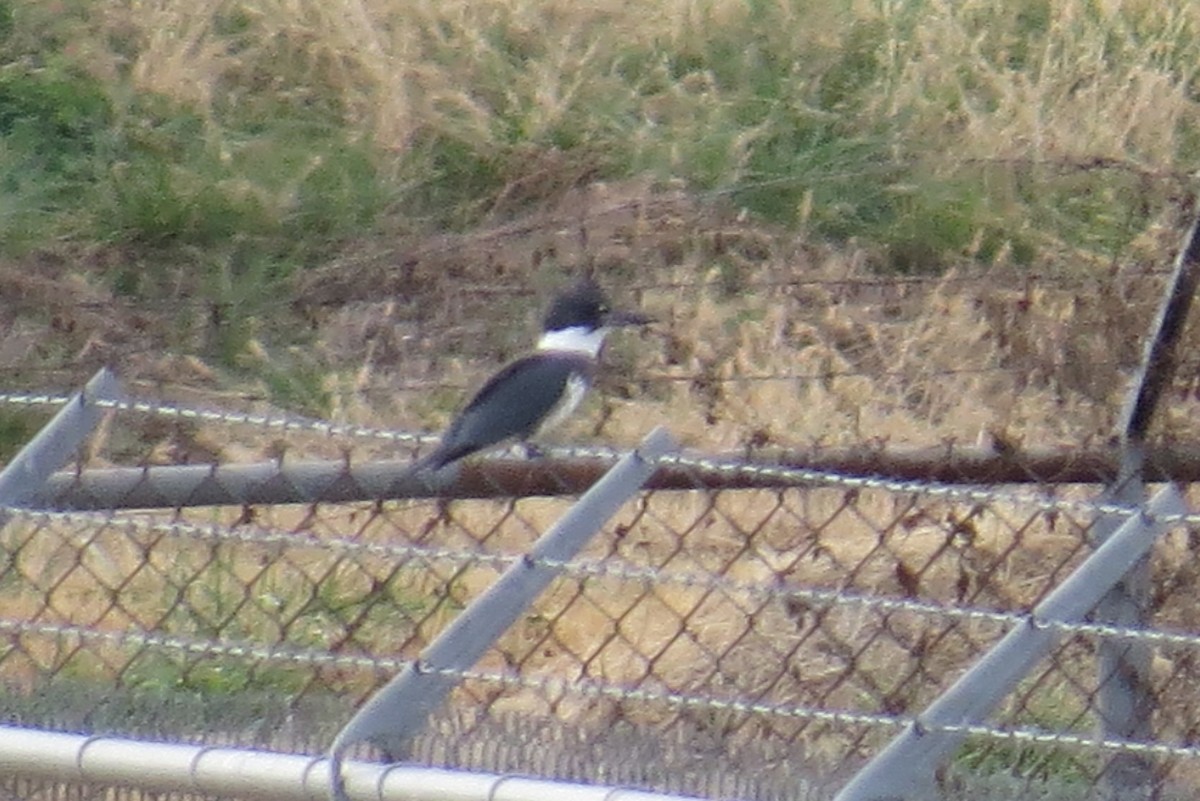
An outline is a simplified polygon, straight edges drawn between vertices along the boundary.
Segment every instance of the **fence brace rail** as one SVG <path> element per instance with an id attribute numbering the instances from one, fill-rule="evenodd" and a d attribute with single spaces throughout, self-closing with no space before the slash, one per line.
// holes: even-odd
<path id="1" fill-rule="evenodd" d="M 329 781 L 329 762 L 326 758 L 230 748 L 158 743 L 111 737 L 100 737 L 0 726 L 0 775 L 47 782 L 139 788 L 147 792 L 188 793 L 217 798 L 239 798 L 248 801 L 309 801 L 323 797 Z M 353 761 L 343 766 L 355 786 L 364 788 L 362 797 L 376 801 L 561 801 L 698 801 L 694 798 L 596 786 L 400 765 L 392 766 Z"/>
<path id="2" fill-rule="evenodd" d="M 341 770 L 342 757 L 349 746 L 368 739 L 396 759 L 404 752 L 410 739 L 424 726 L 429 714 L 459 681 L 462 671 L 471 668 L 563 569 L 557 566 L 574 557 L 611 516 L 633 496 L 656 468 L 655 460 L 676 447 L 671 437 L 661 426 L 645 438 L 638 450 L 621 460 L 545 533 L 533 545 L 527 557 L 512 564 L 491 587 L 472 602 L 424 649 L 419 658 L 369 699 L 339 733 L 331 747 L 331 797 L 337 800 L 370 798 L 368 788 L 344 776 Z"/>

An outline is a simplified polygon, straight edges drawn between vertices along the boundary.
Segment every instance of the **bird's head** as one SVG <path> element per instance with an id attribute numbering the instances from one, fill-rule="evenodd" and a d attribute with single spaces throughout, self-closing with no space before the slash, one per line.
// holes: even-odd
<path id="1" fill-rule="evenodd" d="M 651 321 L 645 314 L 612 308 L 604 293 L 592 278 L 582 278 L 557 296 L 542 322 L 541 338 L 538 342 L 538 350 L 566 350 L 595 357 L 600 355 L 600 348 L 609 330 L 619 326 L 646 325 Z"/>
<path id="2" fill-rule="evenodd" d="M 643 314 L 627 310 L 613 309 L 600 287 L 590 278 L 582 278 L 555 297 L 543 321 L 543 332 L 538 344 L 539 350 L 554 350 L 586 353 L 594 358 L 598 355 L 606 334 L 612 327 L 643 325 L 650 323 L 651 319 Z"/>

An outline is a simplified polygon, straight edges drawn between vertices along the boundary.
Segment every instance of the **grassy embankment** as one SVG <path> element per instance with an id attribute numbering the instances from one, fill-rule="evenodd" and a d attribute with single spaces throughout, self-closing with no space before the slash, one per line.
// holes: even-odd
<path id="1" fill-rule="evenodd" d="M 1194 87 L 1200 12 L 1193 4 L 1049 2 L 747 3 L 405 2 L 401 1 L 250 3 L 11 3 L 0 7 L 0 309 L 7 323 L 0 345 L 14 387 L 72 386 L 98 362 L 115 361 L 131 384 L 154 397 L 198 389 L 221 403 L 246 394 L 290 410 L 401 427 L 436 426 L 480 375 L 526 340 L 524 297 L 483 295 L 481 287 L 524 288 L 590 261 L 616 286 L 636 286 L 664 323 L 640 356 L 618 346 L 637 404 L 610 401 L 602 436 L 625 443 L 643 433 L 648 416 L 671 419 L 676 436 L 705 449 L 765 442 L 963 441 L 990 427 L 1022 440 L 1067 443 L 1106 433 L 1156 292 L 1135 268 L 1165 266 L 1175 246 L 1178 201 L 1200 150 Z M 836 280 L 932 276 L 928 284 L 848 291 Z M 27 437 L 31 422 L 4 412 L 0 427 L 7 448 Z M 669 521 L 711 514 L 682 499 L 660 514 Z M 860 575 L 869 591 L 892 581 L 890 561 Z M 811 382 L 763 380 L 779 373 L 819 376 Z M 243 456 L 229 442 L 217 444 L 221 459 Z M 1190 426 L 1182 409 L 1167 426 Z M 958 280 L 983 268 L 990 278 Z"/>
<path id="2" fill-rule="evenodd" d="M 1098 309 L 1079 308 L 1089 280 L 1112 265 L 1162 264 L 1174 242 L 1159 236 L 1200 146 L 1192 90 L 1198 13 L 1190 4 L 911 2 L 832 9 L 821 3 L 522 4 L 509 2 L 415 4 L 372 0 L 335 3 L 8 4 L 0 8 L 0 175 L 6 188 L 0 233 L 6 308 L 21 321 L 7 333 L 10 374 L 19 385 L 71 384 L 94 363 L 109 359 L 135 379 L 249 392 L 293 410 L 431 427 L 449 414 L 466 383 L 525 341 L 525 298 L 448 299 L 456 286 L 526 288 L 590 260 L 616 284 L 647 286 L 644 301 L 672 322 L 647 373 L 665 379 L 650 396 L 683 410 L 685 436 L 739 442 L 755 427 L 813 438 L 844 437 L 848 426 L 889 434 L 891 410 L 851 421 L 843 396 L 908 395 L 915 438 L 927 438 L 947 411 L 940 396 L 992 400 L 995 376 L 925 388 L 911 371 L 962 368 L 965 345 L 980 348 L 974 365 L 1053 373 L 1054 349 L 1088 356 L 1105 333 L 1129 334 L 1124 297 L 1097 297 Z M 951 285 L 907 303 L 861 301 L 817 286 L 771 293 L 764 281 L 942 273 L 994 266 L 1005 289 L 1029 274 L 1081 276 L 1085 286 L 1034 288 L 1033 309 L 1022 319 L 995 285 Z M 722 404 L 721 383 L 753 374 L 862 373 L 812 399 L 769 380 L 736 387 L 737 402 Z M 1068 394 L 1106 392 L 1117 349 L 1089 376 L 1050 376 L 1040 384 Z M 1041 406 L 1027 413 L 991 408 L 975 416 L 1018 428 L 1047 411 Z M 402 377 L 452 385 L 395 403 Z M 824 430 L 795 424 L 814 404 L 831 407 Z M 869 374 L 898 364 L 899 392 Z M 324 304 L 350 306 L 350 321 Z"/>

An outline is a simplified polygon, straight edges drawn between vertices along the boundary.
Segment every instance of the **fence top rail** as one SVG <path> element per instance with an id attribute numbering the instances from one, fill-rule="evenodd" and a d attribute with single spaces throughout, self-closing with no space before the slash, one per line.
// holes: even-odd
<path id="1" fill-rule="evenodd" d="M 507 457 L 478 459 L 433 477 L 412 474 L 406 460 L 269 461 L 256 463 L 81 469 L 57 473 L 27 503 L 34 508 L 89 510 L 178 508 L 194 506 L 358 502 L 427 498 L 476 499 L 579 495 L 598 480 L 621 453 L 610 448 L 550 449 L 545 458 L 531 460 Z M 1047 493 L 996 492 L 995 485 L 1102 484 L 1117 473 L 1120 455 L 1115 447 L 1105 446 L 1070 452 L 1048 450 L 1001 454 L 979 447 L 947 447 L 908 449 L 876 447 L 781 451 L 761 457 L 685 454 L 664 458 L 644 487 L 648 490 L 784 489 L 801 486 L 827 486 L 855 490 L 877 489 L 971 503 L 1002 501 L 1062 510 L 1064 504 Z M 1200 447 L 1164 446 L 1148 449 L 1146 477 L 1150 482 L 1200 481 Z M 1092 513 L 1115 511 L 1089 503 Z"/>
<path id="2" fill-rule="evenodd" d="M 991 447 L 950 440 L 932 446 L 910 447 L 880 439 L 849 447 L 830 447 L 815 443 L 807 446 L 744 450 L 739 452 L 688 456 L 687 471 L 660 470 L 649 487 L 694 489 L 699 476 L 709 486 L 734 488 L 791 485 L 798 481 L 795 471 L 806 470 L 870 476 L 903 481 L 932 481 L 951 484 L 1109 484 L 1119 475 L 1121 443 L 1096 441 L 1073 446 L 1031 448 Z M 148 414 L 223 425 L 246 425 L 278 432 L 306 433 L 334 439 L 383 441 L 407 447 L 423 447 L 438 440 L 435 434 L 358 425 L 282 413 L 242 412 L 194 407 L 153 401 L 100 397 L 93 400 L 97 408 L 127 413 Z M 509 475 L 531 487 L 529 494 L 575 494 L 588 486 L 621 454 L 617 449 L 602 447 L 546 448 L 545 472 L 526 462 L 501 458 L 481 461 L 481 486 Z M 1200 445 L 1147 443 L 1145 477 L 1149 481 L 1200 481 Z M 61 407 L 69 398 L 45 393 L 0 392 L 0 404 Z M 473 488 L 470 480 L 457 482 L 459 497 L 473 497 L 488 490 Z M 740 470 L 726 469 L 732 461 L 744 465 Z M 719 464 L 720 470 L 704 469 Z M 553 472 L 553 481 L 543 474 Z"/>

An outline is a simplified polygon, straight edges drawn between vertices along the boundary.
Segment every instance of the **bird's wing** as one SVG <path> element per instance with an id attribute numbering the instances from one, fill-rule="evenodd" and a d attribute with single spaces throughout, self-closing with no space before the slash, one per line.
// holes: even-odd
<path id="1" fill-rule="evenodd" d="M 579 371 L 590 377 L 594 364 L 587 357 L 564 353 L 548 359 L 532 355 L 517 360 L 507 365 L 487 381 L 448 428 L 437 450 L 431 457 L 435 469 L 477 451 L 510 439 L 524 439 L 533 435 L 541 423 L 554 409 L 563 392 L 571 374 Z"/>

